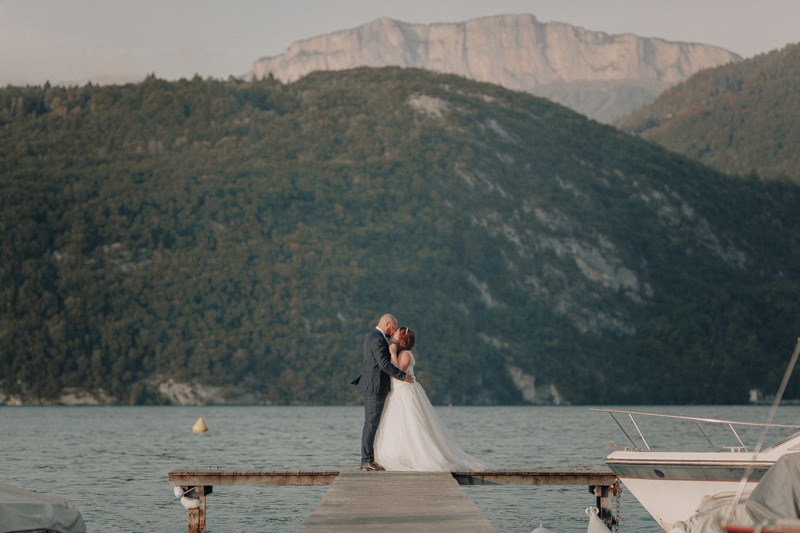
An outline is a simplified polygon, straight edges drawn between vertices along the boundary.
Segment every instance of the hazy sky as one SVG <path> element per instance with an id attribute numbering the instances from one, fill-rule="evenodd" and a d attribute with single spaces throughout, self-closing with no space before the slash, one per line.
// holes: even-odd
<path id="1" fill-rule="evenodd" d="M 222 78 L 247 74 L 254 59 L 280 54 L 297 40 L 355 27 L 383 16 L 411 23 L 460 22 L 489 15 L 530 13 L 542 22 L 559 21 L 610 34 L 630 33 L 669 40 L 714 44 L 747 57 L 800 42 L 800 0 L 386 0 L 0 0 L 0 85 L 61 84 L 138 81 L 150 73 L 169 80 L 195 76 Z"/>

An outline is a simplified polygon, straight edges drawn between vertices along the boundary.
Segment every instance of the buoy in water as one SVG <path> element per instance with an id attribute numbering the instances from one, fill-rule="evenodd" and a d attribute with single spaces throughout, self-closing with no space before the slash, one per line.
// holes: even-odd
<path id="1" fill-rule="evenodd" d="M 589 518 L 589 523 L 587 533 L 611 533 L 609 529 L 599 517 L 599 510 L 595 507 L 590 507 L 585 510 L 585 512 Z"/>
<path id="2" fill-rule="evenodd" d="M 195 423 L 192 427 L 192 429 L 195 433 L 199 433 L 206 432 L 208 429 L 202 417 L 200 417 Z"/>
<path id="3" fill-rule="evenodd" d="M 201 507 L 202 503 L 199 499 L 193 498 L 188 498 L 184 496 L 180 500 L 183 507 L 188 510 L 191 509 L 196 509 Z"/>
<path id="4" fill-rule="evenodd" d="M 533 530 L 532 529 L 532 533 L 550 533 L 550 530 L 547 529 L 543 527 L 542 523 L 540 523 L 539 527 Z"/>

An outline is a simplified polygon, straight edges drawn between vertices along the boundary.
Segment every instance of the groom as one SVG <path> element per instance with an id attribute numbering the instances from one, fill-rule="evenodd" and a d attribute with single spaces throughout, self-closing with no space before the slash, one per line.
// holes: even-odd
<path id="1" fill-rule="evenodd" d="M 368 471 L 385 470 L 374 461 L 374 441 L 387 395 L 390 391 L 390 376 L 412 384 L 413 376 L 407 374 L 396 367 L 391 362 L 391 357 L 387 340 L 392 336 L 397 328 L 398 322 L 390 313 L 382 316 L 377 326 L 366 338 L 364 345 L 364 360 L 362 374 L 350 383 L 357 385 L 358 389 L 364 394 L 365 420 L 362 432 L 361 455 L 361 470 Z"/>

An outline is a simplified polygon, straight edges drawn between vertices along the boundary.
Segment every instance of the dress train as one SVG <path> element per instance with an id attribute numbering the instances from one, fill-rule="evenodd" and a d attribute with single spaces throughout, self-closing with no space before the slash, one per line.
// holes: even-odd
<path id="1" fill-rule="evenodd" d="M 489 465 L 464 452 L 458 445 L 435 411 L 424 390 L 418 382 L 407 383 L 392 378 L 392 390 L 387 397 L 375 440 L 375 461 L 389 471 L 481 471 L 489 469 Z M 415 361 L 412 355 L 407 372 L 412 375 Z"/>

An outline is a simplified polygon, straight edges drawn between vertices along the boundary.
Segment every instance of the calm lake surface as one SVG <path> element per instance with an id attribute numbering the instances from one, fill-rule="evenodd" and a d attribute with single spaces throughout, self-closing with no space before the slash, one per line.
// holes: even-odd
<path id="1" fill-rule="evenodd" d="M 331 407 L 147 407 L 0 407 L 0 482 L 68 499 L 80 510 L 90 532 L 186 532 L 187 514 L 167 482 L 169 470 L 215 465 L 224 469 L 351 470 L 359 468 L 362 406 Z M 583 468 L 603 469 L 609 440 L 625 446 L 626 438 L 608 414 L 592 412 L 589 407 L 535 407 L 436 407 L 439 413 L 464 450 L 505 470 L 526 470 Z M 500 487 L 476 486 L 463 489 L 500 532 L 528 532 L 542 524 L 553 532 L 585 532 L 588 524 L 584 510 L 596 503 L 586 487 Z M 207 532 L 216 533 L 295 531 L 318 505 L 327 487 L 219 487 L 207 499 Z M 674 424 L 652 419 L 639 423 L 652 449 L 709 449 L 692 423 Z M 759 422 L 767 420 L 768 406 L 638 407 L 634 410 Z M 623 490 L 620 516 L 622 533 L 661 531 L 631 495 Z M 778 409 L 775 423 L 800 424 L 800 406 L 786 406 Z M 195 435 L 190 428 L 202 415 L 210 431 Z M 716 438 L 711 435 L 717 446 L 737 446 L 734 438 Z M 759 431 L 744 432 L 745 445 L 755 445 Z M 766 446 L 786 434 L 771 431 L 766 440 Z"/>

